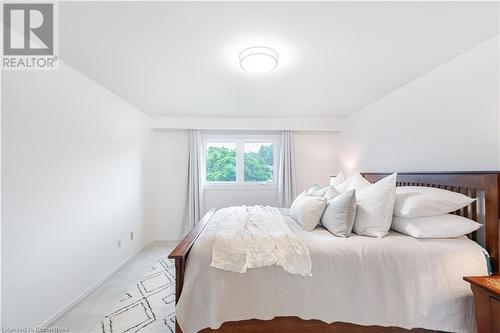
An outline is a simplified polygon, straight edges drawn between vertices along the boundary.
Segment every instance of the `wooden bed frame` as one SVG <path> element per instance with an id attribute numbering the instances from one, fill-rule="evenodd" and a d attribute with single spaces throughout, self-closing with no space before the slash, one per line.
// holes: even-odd
<path id="1" fill-rule="evenodd" d="M 499 218 L 500 172 L 432 172 L 430 173 L 398 173 L 397 186 L 422 186 L 440 188 L 462 193 L 478 200 L 471 205 L 456 212 L 456 214 L 484 223 L 484 244 L 490 255 L 493 272 L 498 275 L 500 267 L 500 258 L 499 247 L 500 239 Z M 303 320 L 297 317 L 278 317 L 265 321 L 256 319 L 224 323 L 218 330 L 206 329 L 200 331 L 206 333 L 210 332 L 225 333 L 237 332 L 246 333 L 276 333 L 280 332 L 297 333 L 360 333 L 433 332 L 425 329 L 418 329 L 408 330 L 396 327 L 364 326 L 346 323 L 337 322 L 330 324 L 317 320 Z M 215 212 L 215 209 L 210 209 L 198 224 L 178 245 L 170 254 L 169 258 L 175 260 L 176 274 L 176 303 L 182 292 L 186 263 L 191 249 Z M 364 178 L 374 183 L 389 173 L 363 173 Z M 176 324 L 176 333 L 182 333 L 180 327 Z M 479 238 L 475 233 L 470 235 L 471 239 Z"/>

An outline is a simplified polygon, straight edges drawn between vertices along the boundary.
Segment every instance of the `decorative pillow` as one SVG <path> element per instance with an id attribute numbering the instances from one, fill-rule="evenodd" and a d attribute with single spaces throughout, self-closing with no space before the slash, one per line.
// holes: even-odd
<path id="1" fill-rule="evenodd" d="M 357 191 L 363 190 L 371 185 L 371 183 L 362 177 L 359 173 L 355 173 L 355 174 L 340 184 L 336 186 L 335 187 L 335 188 L 338 192 L 343 193 L 349 190 L 353 189 Z"/>
<path id="2" fill-rule="evenodd" d="M 318 224 L 326 206 L 326 199 L 321 197 L 309 196 L 305 191 L 294 200 L 290 209 L 290 216 L 291 216 L 300 223 L 305 230 L 310 231 L 314 229 Z"/>
<path id="3" fill-rule="evenodd" d="M 341 193 L 336 190 L 333 186 L 329 186 L 325 194 L 324 193 L 324 197 L 327 201 L 332 199 L 341 194 Z"/>
<path id="4" fill-rule="evenodd" d="M 463 194 L 441 189 L 428 187 L 410 186 L 405 186 L 396 188 L 396 200 L 394 212 L 395 216 L 407 218 L 413 218 L 440 215 L 452 212 L 469 205 L 475 200 Z"/>
<path id="5" fill-rule="evenodd" d="M 329 188 L 328 186 L 323 188 L 319 188 L 319 185 L 318 188 L 314 190 L 310 191 L 308 191 L 308 195 L 318 197 L 324 197 L 327 192 Z"/>
<path id="6" fill-rule="evenodd" d="M 397 174 L 395 173 L 382 179 L 376 183 L 360 191 L 356 190 L 357 206 L 356 215 L 354 223 L 353 230 L 356 234 L 361 235 L 380 238 L 386 236 L 391 226 L 395 201 L 396 187 L 396 182 Z"/>
<path id="7" fill-rule="evenodd" d="M 332 179 L 330 179 L 330 186 L 335 186 L 339 185 L 346 180 L 345 179 L 343 172 L 341 171 Z"/>
<path id="8" fill-rule="evenodd" d="M 321 219 L 321 224 L 334 235 L 340 237 L 347 237 L 351 234 L 356 212 L 356 198 L 354 190 L 351 190 L 339 195 L 328 201 L 325 210 Z"/>
<path id="9" fill-rule="evenodd" d="M 317 184 L 315 183 L 309 187 L 306 191 L 307 194 L 309 195 L 314 192 L 320 189 L 320 186 Z"/>
<path id="10" fill-rule="evenodd" d="M 450 214 L 441 215 L 428 217 L 408 218 L 394 217 L 392 225 L 392 229 L 404 234 L 417 238 L 453 238 L 463 236 L 479 229 L 482 225 L 474 221 L 461 216 Z"/>

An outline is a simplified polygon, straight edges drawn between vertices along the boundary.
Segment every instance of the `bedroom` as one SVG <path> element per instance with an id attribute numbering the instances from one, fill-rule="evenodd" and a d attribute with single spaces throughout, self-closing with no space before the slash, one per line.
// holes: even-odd
<path id="1" fill-rule="evenodd" d="M 499 332 L 500 295 L 483 284 L 499 282 L 499 191 L 500 167 L 499 2 L 219 2 L 59 1 L 27 2 L 3 1 L 2 124 L 1 326 L 5 332 L 194 332 L 211 327 L 214 332 L 403 332 L 408 331 Z M 245 230 L 237 229 L 245 221 L 253 222 Z"/>

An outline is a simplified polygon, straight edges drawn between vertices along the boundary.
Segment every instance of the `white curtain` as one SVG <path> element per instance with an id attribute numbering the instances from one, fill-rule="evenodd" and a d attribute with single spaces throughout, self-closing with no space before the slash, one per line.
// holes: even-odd
<path id="1" fill-rule="evenodd" d="M 279 196 L 279 201 L 282 207 L 290 207 L 294 199 L 295 191 L 295 170 L 294 163 L 293 140 L 293 133 L 290 131 L 283 131 L 281 135 L 280 149 L 279 178 L 278 186 Z"/>
<path id="2" fill-rule="evenodd" d="M 200 130 L 190 130 L 189 135 L 189 142 L 188 175 L 188 189 L 187 194 L 188 194 L 185 220 L 183 224 L 183 235 L 184 235 L 194 228 L 194 227 L 201 219 L 203 212 L 203 192 L 201 180 L 202 154 L 202 134 Z"/>

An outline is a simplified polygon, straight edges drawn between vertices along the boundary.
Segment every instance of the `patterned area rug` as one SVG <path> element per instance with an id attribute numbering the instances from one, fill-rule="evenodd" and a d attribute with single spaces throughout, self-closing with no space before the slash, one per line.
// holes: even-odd
<path id="1" fill-rule="evenodd" d="M 166 258 L 160 260 L 155 264 L 150 272 L 138 280 L 134 289 L 126 293 L 123 298 L 101 322 L 94 331 L 102 333 L 120 333 L 125 332 L 129 333 L 140 332 L 175 332 L 175 267 L 174 262 Z"/>

